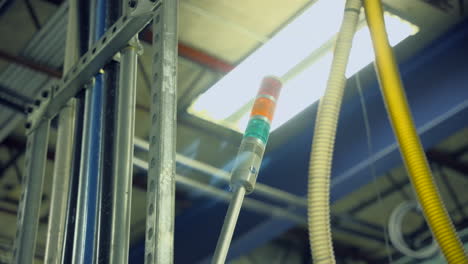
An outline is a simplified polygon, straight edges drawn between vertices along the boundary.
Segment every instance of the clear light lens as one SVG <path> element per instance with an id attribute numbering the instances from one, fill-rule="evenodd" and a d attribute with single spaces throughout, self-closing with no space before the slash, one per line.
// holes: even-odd
<path id="1" fill-rule="evenodd" d="M 342 12 L 336 8 L 344 5 L 343 0 L 323 0 L 316 3 L 288 25 L 207 91 L 197 98 L 188 111 L 193 114 L 230 128 L 242 131 L 246 128 L 249 119 L 250 107 L 244 107 L 252 102 L 260 86 L 262 78 L 269 75 L 282 76 L 311 53 L 336 35 L 342 19 Z M 305 70 L 284 84 L 271 127 L 272 131 L 283 124 L 320 98 L 324 93 L 332 59 L 332 48 L 327 51 Z M 351 76 L 374 60 L 374 55 L 368 27 L 364 26 L 356 32 L 346 74 L 347 78 Z M 394 46 L 409 36 L 414 34 L 419 30 L 416 26 L 393 15 L 385 13 L 385 18 L 390 44 Z M 231 116 L 243 107 L 246 112 L 233 121 Z"/>

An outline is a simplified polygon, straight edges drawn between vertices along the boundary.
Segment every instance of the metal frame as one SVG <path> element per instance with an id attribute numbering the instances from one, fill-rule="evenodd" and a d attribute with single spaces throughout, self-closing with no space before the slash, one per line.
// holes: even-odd
<path id="1" fill-rule="evenodd" d="M 150 216 L 147 225 L 146 263 L 173 263 L 175 161 L 175 135 L 176 117 L 175 84 L 177 53 L 177 2 L 173 0 L 160 0 L 128 1 L 131 7 L 78 61 L 63 78 L 42 91 L 30 107 L 27 126 L 28 141 L 27 148 L 27 170 L 23 180 L 25 188 L 22 195 L 18 217 L 19 222 L 14 254 L 16 263 L 32 263 L 41 197 L 50 120 L 54 117 L 76 96 L 83 90 L 96 73 L 120 51 L 124 48 L 136 33 L 143 28 L 150 20 L 154 19 L 153 78 L 151 115 L 153 123 L 150 140 L 148 190 L 149 195 L 147 211 Z M 431 87 L 438 84 L 420 85 L 426 83 L 428 74 L 421 74 L 418 69 L 421 63 L 441 68 L 446 71 L 463 65 L 447 65 L 447 58 L 440 58 L 440 49 L 447 50 L 448 55 L 458 51 L 457 57 L 464 52 L 459 47 L 455 50 L 444 47 L 430 52 L 427 58 L 406 65 L 403 71 L 404 75 L 410 72 L 416 76 L 412 78 L 408 93 L 410 99 L 416 108 L 415 118 L 424 140 L 429 146 L 445 135 L 459 128 L 467 111 L 466 92 L 455 86 L 454 95 L 442 95 Z M 382 142 L 377 143 L 376 157 L 363 157 L 358 153 L 340 161 L 335 168 L 333 185 L 334 189 L 333 201 L 340 198 L 368 181 L 367 167 L 373 162 L 377 163 L 377 173 L 383 172 L 398 162 L 398 154 L 392 138 L 390 126 L 378 115 L 384 110 L 379 106 L 380 100 L 375 100 L 372 104 L 373 109 L 370 118 L 379 121 L 374 124 L 381 133 L 374 133 L 382 137 Z M 265 157 L 269 162 L 263 173 L 272 175 L 265 180 L 270 186 L 284 186 L 286 190 L 302 196 L 301 188 L 304 179 L 300 178 L 293 182 L 280 176 L 293 174 L 305 175 L 304 160 L 296 157 L 309 151 L 310 146 L 307 142 L 312 134 L 310 127 L 306 127 L 287 145 L 288 149 L 274 149 Z M 278 218 L 257 217 L 259 215 L 245 214 L 246 218 L 252 217 L 235 238 L 232 255 L 235 256 L 257 244 L 271 239 L 296 223 Z M 337 135 L 337 152 L 345 152 L 353 147 L 342 142 L 353 142 L 363 146 L 358 123 L 349 124 L 348 119 L 352 111 L 348 111 L 341 123 L 349 129 L 343 133 L 356 136 L 353 141 L 342 134 Z M 444 102 L 431 109 L 431 116 L 427 116 L 425 104 L 417 99 L 419 91 L 410 86 L 425 87 L 428 96 L 434 96 Z M 192 249 L 197 252 L 183 252 L 188 263 L 208 257 L 206 248 L 213 248 L 209 237 L 203 245 L 193 245 Z M 177 232 L 198 237 L 197 234 L 206 234 L 205 229 L 196 229 L 196 221 L 207 223 L 203 220 L 212 215 L 192 216 L 190 230 L 181 227 Z M 306 115 L 309 121 L 316 111 L 316 106 L 312 106 L 302 116 Z M 378 95 L 371 89 L 367 89 L 366 99 L 376 99 Z M 124 173 L 120 179 L 127 185 L 129 174 Z M 344 109 L 352 110 L 353 102 L 347 101 Z M 437 56 L 441 60 L 437 64 L 427 62 Z M 457 86 L 462 78 L 451 80 L 450 84 Z M 122 234 L 115 237 L 129 238 L 124 227 Z M 224 208 L 217 206 L 212 212 L 216 215 L 219 208 L 224 212 Z M 115 257 L 120 261 L 125 258 L 125 253 Z M 120 218 L 123 224 L 127 226 L 127 220 Z M 179 227 L 185 224 L 182 216 Z M 288 163 L 288 168 L 277 165 Z M 457 35 L 453 38 L 457 40 L 463 37 Z M 179 240 L 180 246 L 187 242 Z M 126 201 L 116 207 L 125 206 Z M 126 134 L 126 140 L 133 140 Z M 453 124 L 447 129 L 446 123 Z M 125 155 L 128 160 L 128 148 Z M 218 228 L 210 225 L 209 229 Z M 155 243 L 156 237 L 159 243 Z"/>
<path id="2" fill-rule="evenodd" d="M 34 105 L 28 106 L 28 121 L 26 125 L 28 136 L 28 142 L 26 152 L 26 158 L 27 170 L 24 179 L 24 188 L 18 212 L 18 228 L 14 254 L 14 263 L 32 263 L 34 254 L 40 207 L 45 164 L 48 142 L 48 136 L 50 125 L 50 120 L 68 105 L 69 101 L 85 88 L 94 75 L 122 49 L 151 19 L 154 11 L 159 5 L 160 1 L 153 0 L 129 1 L 129 12 L 125 14 L 112 25 L 96 43 L 89 47 L 88 51 L 73 65 L 61 80 L 42 90 L 34 101 Z M 117 217 L 116 218 L 125 221 L 127 227 L 123 229 L 123 237 L 119 236 L 119 232 L 113 232 L 119 237 L 128 241 L 122 241 L 123 246 L 128 245 L 129 218 L 126 214 L 124 219 Z M 135 64 L 131 64 L 134 69 L 127 79 L 120 80 L 129 84 L 135 82 L 136 69 Z M 84 212 L 78 211 L 76 229 L 89 223 L 80 223 L 79 219 L 84 217 Z M 126 184 L 131 186 L 131 181 L 124 179 L 130 176 L 127 169 L 121 177 Z M 120 151 L 119 154 L 131 158 L 128 153 L 132 152 L 132 144 L 130 144 L 127 151 Z M 79 237 L 75 237 L 74 249 L 79 249 L 82 242 Z M 83 255 L 76 251 L 75 257 L 81 264 L 84 260 Z M 126 262 L 126 253 L 117 257 L 121 263 Z M 123 136 L 133 140 L 133 132 L 127 135 L 123 132 Z M 59 184 L 55 182 L 56 187 L 67 185 L 66 181 Z M 127 119 L 132 123 L 133 117 L 131 112 Z M 86 152 L 86 144 L 83 144 L 82 154 Z M 116 255 L 120 254 L 120 248 L 113 251 Z M 60 142 L 60 146 L 66 146 L 65 142 Z M 66 190 L 58 188 L 58 193 Z M 124 203 L 129 205 L 129 197 Z M 80 162 L 84 165 L 86 158 Z M 168 67 L 162 67 L 162 63 L 159 63 L 164 70 Z M 127 191 L 128 186 L 121 191 Z M 86 101 L 90 104 L 90 97 Z M 86 187 L 81 185 L 80 190 Z M 81 166 L 81 172 L 85 168 Z M 74 233 L 79 235 L 80 231 Z M 82 204 L 84 200 L 77 204 Z"/>

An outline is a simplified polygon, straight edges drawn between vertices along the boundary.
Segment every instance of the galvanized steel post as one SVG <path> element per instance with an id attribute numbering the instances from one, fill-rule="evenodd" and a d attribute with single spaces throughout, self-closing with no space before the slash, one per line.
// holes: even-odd
<path id="1" fill-rule="evenodd" d="M 114 178 L 112 190 L 113 205 L 111 219 L 111 240 L 110 255 L 109 259 L 110 263 L 119 263 L 123 264 L 128 263 L 128 257 L 130 233 L 131 213 L 132 180 L 133 166 L 133 144 L 135 120 L 135 111 L 136 89 L 137 71 L 138 41 L 135 37 L 126 48 L 121 51 L 120 72 L 119 88 L 117 93 L 116 122 L 116 128 L 114 160 Z"/>
<path id="2" fill-rule="evenodd" d="M 49 220 L 47 234 L 46 249 L 44 261 L 50 264 L 58 264 L 62 262 L 67 212 L 69 186 L 70 184 L 72 155 L 74 143 L 73 139 L 75 124 L 75 107 L 76 109 L 75 99 L 72 99 L 64 109 L 60 112 L 59 117 L 56 148 L 56 158 L 54 164 L 54 172 L 52 184 Z M 64 71 L 68 72 L 74 62 L 79 58 L 78 39 L 78 26 L 77 1 L 75 0 L 69 2 L 68 15 L 67 35 L 64 62 Z"/>
<path id="3" fill-rule="evenodd" d="M 36 239 L 42 195 L 43 179 L 44 179 L 46 158 L 48 145 L 49 127 L 50 122 L 44 122 L 28 135 L 26 150 L 25 164 L 26 168 L 26 173 L 23 179 L 23 190 L 21 195 L 18 213 L 18 220 L 15 244 L 13 254 L 13 263 L 19 264 L 28 263 L 33 263 L 34 261 Z"/>
<path id="4" fill-rule="evenodd" d="M 173 263 L 174 225 L 175 201 L 176 128 L 177 56 L 178 32 L 177 28 L 178 0 L 163 0 L 153 17 L 153 83 L 151 91 L 151 119 L 152 125 L 150 129 L 148 165 L 149 163 L 148 176 L 146 239 L 145 248 L 145 263 L 169 264 Z"/>

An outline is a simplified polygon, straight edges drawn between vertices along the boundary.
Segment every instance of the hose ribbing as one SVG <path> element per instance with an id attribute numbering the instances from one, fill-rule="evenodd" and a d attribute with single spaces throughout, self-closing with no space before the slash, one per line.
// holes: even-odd
<path id="1" fill-rule="evenodd" d="M 385 27 L 381 2 L 377 0 L 364 0 L 365 11 L 373 42 L 376 60 L 376 67 L 384 100 L 400 149 L 405 164 L 413 186 L 417 194 L 418 199 L 423 209 L 426 220 L 448 263 L 468 263 L 468 261 L 461 242 L 456 233 L 452 223 L 441 199 L 434 181 L 420 141 L 415 128 L 392 50 L 389 44 Z"/>
<path id="2" fill-rule="evenodd" d="M 343 19 L 336 43 L 332 65 L 325 93 L 320 101 L 315 126 L 314 136 L 310 158 L 309 169 L 308 198 L 308 217 L 309 237 L 311 250 L 314 263 L 318 264 L 323 263 L 335 263 L 330 226 L 330 208 L 329 204 L 330 182 L 331 167 L 337 124 L 346 80 L 345 73 L 352 44 L 353 37 L 357 26 L 361 4 L 361 0 L 347 0 Z"/>

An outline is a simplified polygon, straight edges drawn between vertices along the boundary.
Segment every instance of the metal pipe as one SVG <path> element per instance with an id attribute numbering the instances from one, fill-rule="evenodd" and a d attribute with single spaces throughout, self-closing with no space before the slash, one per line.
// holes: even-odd
<path id="1" fill-rule="evenodd" d="M 87 132 L 84 128 L 86 122 L 85 120 L 86 116 L 85 97 L 85 93 L 83 92 L 76 97 L 74 133 L 73 138 L 75 139 L 72 156 L 70 177 L 67 200 L 66 213 L 66 218 L 64 231 L 64 235 L 61 264 L 67 264 L 72 262 L 72 260 L 75 242 L 75 229 L 77 221 L 78 201 L 82 198 L 79 187 L 80 183 L 80 172 L 82 161 L 86 158 L 85 153 L 82 153 L 84 140 L 87 136 Z"/>
<path id="2" fill-rule="evenodd" d="M 118 94 L 121 87 L 119 81 L 120 63 L 114 60 L 112 60 L 103 66 L 103 91 L 102 114 L 101 150 L 102 154 L 101 159 L 100 173 L 98 195 L 98 205 L 97 212 L 98 216 L 96 231 L 97 235 L 96 240 L 95 258 L 97 263 L 115 263 L 110 260 L 112 254 L 116 252 L 112 250 L 112 244 L 115 243 L 119 244 L 120 240 L 115 241 L 111 238 L 115 226 L 113 225 L 114 205 L 114 193 L 115 189 L 114 184 L 116 180 L 116 169 L 115 165 L 121 161 L 116 158 L 116 152 L 119 145 L 124 143 L 116 140 L 118 133 L 117 125 L 118 119 L 117 112 L 119 108 L 118 103 Z M 110 0 L 103 0 L 105 8 L 105 20 L 104 24 L 101 28 L 108 31 L 118 19 L 120 15 L 121 4 L 120 1 Z M 126 252 L 125 247 L 118 250 L 122 253 Z M 125 225 L 116 227 L 119 229 L 124 228 Z"/>
<path id="3" fill-rule="evenodd" d="M 73 263 L 92 263 L 85 261 L 93 256 L 93 252 L 88 252 L 85 259 L 85 253 L 87 244 L 91 244 L 91 247 L 94 247 L 94 223 L 90 223 L 96 220 L 97 192 L 97 174 L 99 171 L 99 161 L 97 156 L 99 148 L 99 144 L 91 144 L 92 138 L 91 134 L 95 134 L 97 123 L 100 123 L 100 120 L 91 121 L 91 113 L 96 106 L 96 100 L 92 101 L 92 91 L 88 89 L 85 96 L 85 113 L 83 132 L 83 141 L 81 153 L 80 175 L 79 179 L 78 196 L 76 215 L 76 220 L 73 256 Z M 91 145 L 95 146 L 95 149 L 91 149 Z M 99 78 L 97 81 L 100 82 Z"/>
<path id="4" fill-rule="evenodd" d="M 59 123 L 56 150 L 56 158 L 54 164 L 54 175 L 52 185 L 49 220 L 46 245 L 45 262 L 52 264 L 57 264 L 61 262 L 62 254 L 67 207 L 67 202 L 69 187 L 73 144 L 74 118 L 75 104 L 73 103 L 62 110 L 59 116 Z"/>
<path id="5" fill-rule="evenodd" d="M 45 256 L 45 262 L 51 264 L 62 264 L 64 243 L 66 227 L 68 199 L 72 164 L 72 159 L 74 140 L 75 118 L 76 102 L 73 98 L 66 107 L 60 112 L 58 125 L 56 149 L 56 156 L 54 164 L 54 171 L 51 192 L 51 198 L 50 207 Z M 79 57 L 78 43 L 77 18 L 77 9 L 76 0 L 69 4 L 66 42 L 64 64 L 64 71 L 67 72 Z"/>
<path id="6" fill-rule="evenodd" d="M 114 165 L 116 163 L 115 154 L 116 143 L 115 139 L 117 134 L 116 129 L 117 99 L 116 94 L 119 86 L 118 83 L 119 63 L 111 60 L 104 68 L 105 73 L 103 76 L 103 96 L 102 115 L 106 118 L 102 118 L 101 147 L 102 157 L 101 155 L 100 174 L 98 189 L 98 205 L 97 209 L 98 215 L 96 231 L 97 235 L 96 242 L 96 260 L 100 263 L 109 263 L 109 258 L 110 248 L 112 243 L 111 238 L 111 220 L 113 205 L 113 188 L 115 172 Z"/>
<path id="7" fill-rule="evenodd" d="M 240 186 L 234 190 L 231 201 L 229 205 L 228 210 L 226 214 L 221 232 L 219 236 L 218 241 L 214 255 L 211 264 L 224 264 L 227 256 L 230 244 L 236 225 L 237 221 L 242 205 L 246 191 L 245 186 Z"/>
<path id="8" fill-rule="evenodd" d="M 131 217 L 132 176 L 134 127 L 135 117 L 136 88 L 137 68 L 137 57 L 138 41 L 136 38 L 121 52 L 119 89 L 117 93 L 117 109 L 115 145 L 114 160 L 114 178 L 112 192 L 112 198 L 113 204 L 111 222 L 111 244 L 109 256 L 109 263 L 119 263 L 123 264 L 128 263 L 128 257 Z"/>
<path id="9" fill-rule="evenodd" d="M 80 170 L 80 175 L 79 194 L 77 208 L 74 249 L 73 256 L 73 263 L 93 263 L 95 255 L 95 244 L 97 216 L 97 208 L 98 204 L 97 200 L 99 179 L 101 174 L 100 168 L 102 155 L 101 150 L 102 114 L 103 78 L 102 73 L 97 74 L 92 88 L 86 91 L 85 116 L 85 122 L 82 155 L 83 155 Z M 91 1 L 90 8 L 90 36 L 88 48 L 104 33 L 104 28 L 105 8 L 103 0 Z"/>
<path id="10" fill-rule="evenodd" d="M 148 175 L 147 210 L 145 254 L 145 263 L 166 264 L 173 264 L 175 201 L 176 118 L 177 102 L 177 47 L 178 37 L 177 33 L 178 11 L 178 1 L 170 0 L 162 0 L 161 4 L 155 12 L 153 18 L 153 84 L 151 90 L 151 114 L 150 143 L 148 156 L 149 164 Z"/>
<path id="11" fill-rule="evenodd" d="M 75 235 L 75 231 L 76 224 L 80 218 L 77 214 L 78 210 L 78 202 L 83 196 L 80 192 L 81 171 L 83 162 L 87 157 L 87 152 L 83 152 L 84 146 L 88 137 L 88 130 L 86 126 L 88 117 L 86 102 L 86 95 L 90 92 L 81 91 L 76 97 L 74 134 L 73 136 L 75 140 L 73 147 L 73 151 L 71 165 L 71 176 L 70 181 L 66 214 L 65 233 L 61 264 L 65 264 L 72 263 L 74 251 L 76 243 Z M 72 0 L 69 2 L 70 8 L 75 11 L 70 13 L 67 34 L 67 39 L 75 39 L 77 43 L 77 53 L 81 56 L 87 51 L 89 34 L 86 33 L 89 29 L 89 1 L 84 1 Z"/>
<path id="12" fill-rule="evenodd" d="M 19 264 L 28 263 L 33 263 L 34 259 L 36 239 L 41 203 L 43 182 L 45 171 L 46 156 L 47 152 L 50 122 L 44 122 L 28 135 L 28 140 L 26 148 L 26 157 L 25 159 L 26 173 L 23 179 L 23 189 L 18 210 L 18 220 L 16 234 L 15 244 L 13 252 L 13 263 Z"/>
<path id="13" fill-rule="evenodd" d="M 66 213 L 65 230 L 63 245 L 61 264 L 71 263 L 74 256 L 76 245 L 76 225 L 81 218 L 77 214 L 79 207 L 79 201 L 83 198 L 82 189 L 80 189 L 81 175 L 83 162 L 87 159 L 87 151 L 83 152 L 88 136 L 88 128 L 86 127 L 88 116 L 88 108 L 86 104 L 87 91 L 83 91 L 78 93 L 75 99 L 75 116 L 74 133 L 73 137 L 75 140 L 73 147 L 73 151 L 71 165 L 70 180 Z M 69 13 L 69 20 L 67 30 L 67 44 L 69 39 L 73 39 L 77 42 L 76 52 L 78 53 L 77 57 L 82 56 L 87 50 L 90 37 L 88 33 L 90 21 L 89 16 L 90 16 L 89 7 L 90 1 L 71 0 L 69 3 L 70 12 Z M 67 53 L 70 51 L 67 49 Z"/>

